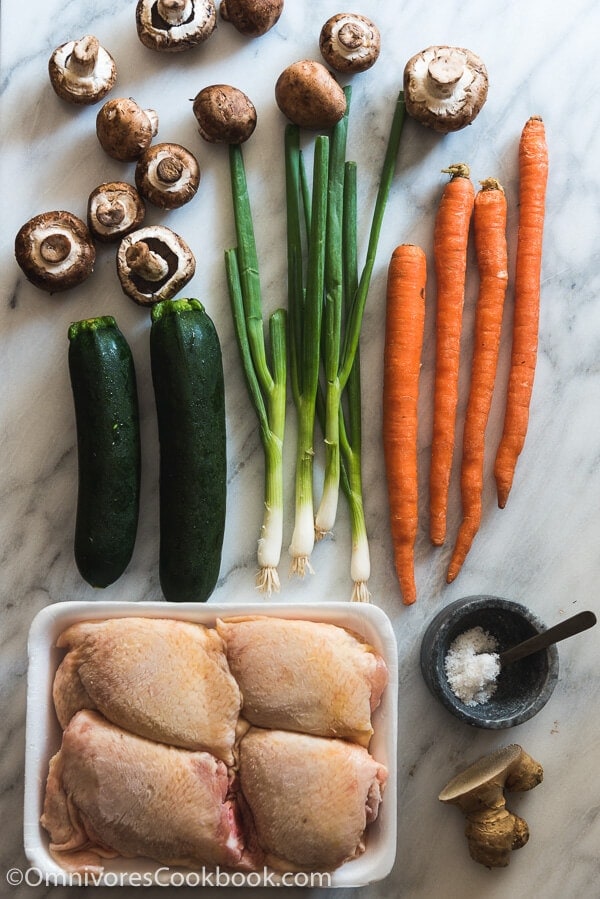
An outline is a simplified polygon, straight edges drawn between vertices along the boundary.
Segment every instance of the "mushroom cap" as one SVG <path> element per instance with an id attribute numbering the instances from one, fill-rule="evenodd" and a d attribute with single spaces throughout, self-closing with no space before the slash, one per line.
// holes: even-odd
<path id="1" fill-rule="evenodd" d="M 406 64 L 404 71 L 404 92 L 407 113 L 425 125 L 441 133 L 447 133 L 459 130 L 472 122 L 478 114 L 487 99 L 488 83 L 487 71 L 482 59 L 468 49 L 444 46 L 431 46 L 413 56 Z"/>
<path id="2" fill-rule="evenodd" d="M 158 143 L 147 148 L 138 160 L 135 172 L 135 181 L 140 194 L 148 201 L 154 205 L 164 209 L 178 208 L 191 200 L 197 192 L 200 180 L 200 170 L 197 160 L 191 152 L 181 145 L 172 143 Z"/>
<path id="3" fill-rule="evenodd" d="M 324 65 L 313 60 L 301 60 L 290 65 L 280 74 L 275 86 L 275 96 L 277 104 L 282 113 L 293 123 L 305 128 L 315 130 L 330 128 L 340 120 L 346 111 L 346 98 L 342 89 L 334 77 Z"/>
<path id="4" fill-rule="evenodd" d="M 123 238 L 117 252 L 117 272 L 124 293 L 137 303 L 144 306 L 152 306 L 158 301 L 174 297 L 179 290 L 191 280 L 195 272 L 195 257 L 186 242 L 177 234 L 166 226 L 154 225 L 138 229 Z M 149 280 L 132 270 L 127 260 L 128 252 L 138 244 L 143 244 L 164 263 L 164 271 L 154 280 Z"/>
<path id="5" fill-rule="evenodd" d="M 381 42 L 379 29 L 369 18 L 358 14 L 340 13 L 328 19 L 322 27 L 319 40 L 320 51 L 326 63 L 339 72 L 357 73 L 371 68 L 379 57 Z"/>
<path id="6" fill-rule="evenodd" d="M 92 273 L 96 255 L 95 247 L 87 227 L 83 221 L 68 211 L 57 210 L 42 213 L 32 218 L 21 227 L 15 238 L 15 256 L 18 264 L 30 282 L 40 289 L 52 293 L 65 290 L 79 285 Z"/>
<path id="7" fill-rule="evenodd" d="M 208 142 L 215 143 L 240 144 L 247 140 L 255 130 L 257 119 L 256 109 L 248 97 L 240 90 L 227 84 L 215 84 L 202 89 L 196 96 L 193 102 L 193 111 L 198 123 L 200 135 Z"/>
<path id="8" fill-rule="evenodd" d="M 114 86 L 117 74 L 115 61 L 109 52 L 101 46 L 95 36 L 87 35 L 77 41 L 73 40 L 61 45 L 54 50 L 49 60 L 48 67 L 50 81 L 54 90 L 59 97 L 74 104 L 93 104 L 100 101 Z M 90 60 L 86 66 L 78 63 L 74 56 L 74 51 Z"/>
<path id="9" fill-rule="evenodd" d="M 283 10 L 284 0 L 221 0 L 219 11 L 223 20 L 231 23 L 238 31 L 246 36 L 253 37 L 261 36 L 270 30 L 278 21 Z"/>
<path id="10" fill-rule="evenodd" d="M 87 216 L 88 226 L 94 237 L 103 242 L 115 241 L 139 227 L 144 219 L 146 210 L 144 202 L 135 187 L 127 182 L 118 181 L 103 183 L 97 186 L 91 193 L 88 199 Z"/>
<path id="11" fill-rule="evenodd" d="M 159 9 L 160 5 L 156 0 L 138 0 L 136 8 L 136 25 L 138 36 L 143 45 L 153 50 L 164 52 L 182 52 L 206 40 L 216 28 L 216 8 L 214 0 L 191 0 L 189 5 L 193 11 L 183 21 L 173 24 L 161 17 Z"/>
<path id="12" fill-rule="evenodd" d="M 149 115 L 150 111 L 143 110 L 132 98 L 118 98 L 107 101 L 99 110 L 96 121 L 96 129 L 99 142 L 108 155 L 121 161 L 135 161 L 150 144 L 157 130 L 155 115 Z"/>

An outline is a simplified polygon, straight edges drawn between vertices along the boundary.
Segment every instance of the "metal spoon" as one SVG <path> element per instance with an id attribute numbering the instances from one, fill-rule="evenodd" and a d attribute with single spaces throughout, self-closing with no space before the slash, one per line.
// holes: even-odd
<path id="1" fill-rule="evenodd" d="M 596 624 L 596 615 L 590 611 L 583 611 L 563 621 L 541 633 L 520 643 L 515 646 L 504 651 L 499 654 L 499 660 L 501 667 L 505 666 L 587 629 Z"/>

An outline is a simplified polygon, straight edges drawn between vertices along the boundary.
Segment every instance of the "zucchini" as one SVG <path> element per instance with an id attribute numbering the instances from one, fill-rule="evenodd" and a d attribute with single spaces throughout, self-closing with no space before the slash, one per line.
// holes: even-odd
<path id="1" fill-rule="evenodd" d="M 126 568 L 132 556 L 138 523 L 141 462 L 139 418 L 135 370 L 130 348 L 112 316 L 105 316 L 74 322 L 68 329 L 69 348 L 68 362 L 75 409 L 78 455 L 78 494 L 74 546 L 75 560 L 81 576 L 93 587 L 105 587 L 117 580 Z"/>
<path id="2" fill-rule="evenodd" d="M 225 523 L 226 491 L 226 441 L 224 385 L 220 343 L 213 322 L 197 299 L 163 300 L 153 306 L 150 340 L 152 378 L 154 387 L 160 450 L 160 540 L 159 569 L 161 589 L 167 601 L 206 601 L 214 590 L 220 569 Z"/>

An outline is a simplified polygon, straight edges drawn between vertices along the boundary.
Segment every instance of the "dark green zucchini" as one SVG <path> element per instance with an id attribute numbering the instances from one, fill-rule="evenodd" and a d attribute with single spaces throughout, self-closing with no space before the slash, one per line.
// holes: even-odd
<path id="1" fill-rule="evenodd" d="M 78 497 L 74 548 L 76 564 L 83 578 L 94 587 L 105 587 L 116 581 L 126 568 L 132 556 L 138 523 L 141 459 L 138 404 L 134 364 L 130 348 L 113 317 L 105 316 L 72 323 L 69 329 L 69 368 L 75 408 L 78 452 Z"/>
<path id="2" fill-rule="evenodd" d="M 226 489 L 226 442 L 224 386 L 220 343 L 213 323 L 198 299 L 179 299 L 160 302 L 152 308 L 151 347 L 151 365 L 156 404 L 160 451 L 160 586 L 167 601 L 206 601 L 214 590 L 220 569 L 225 523 Z"/>

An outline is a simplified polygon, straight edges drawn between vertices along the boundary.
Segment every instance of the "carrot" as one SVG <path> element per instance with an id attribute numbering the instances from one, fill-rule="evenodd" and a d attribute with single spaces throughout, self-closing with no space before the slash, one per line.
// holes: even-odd
<path id="1" fill-rule="evenodd" d="M 383 439 L 391 528 L 395 565 L 404 605 L 415 603 L 414 547 L 418 522 L 417 419 L 418 386 L 425 317 L 426 258 L 422 248 L 405 243 L 394 250 L 388 269 L 384 363 L 383 402 Z"/>
<path id="2" fill-rule="evenodd" d="M 458 384 L 462 314 L 464 299 L 468 235 L 474 200 L 474 189 L 469 177 L 469 168 L 463 164 L 456 164 L 444 170 L 452 176 L 443 193 L 436 216 L 434 235 L 434 256 L 437 284 L 436 347 L 433 432 L 430 471 L 430 536 L 434 545 L 441 545 L 445 540 L 448 491 L 455 438 L 455 421 L 458 396 Z"/>
<path id="3" fill-rule="evenodd" d="M 525 442 L 537 355 L 540 294 L 540 283 L 545 197 L 548 172 L 548 153 L 543 122 L 539 116 L 529 118 L 522 132 L 519 147 L 519 201 L 520 205 L 515 273 L 515 293 L 512 350 L 503 431 L 496 457 L 494 472 L 497 488 L 499 508 L 504 508 L 512 485 L 517 461 Z"/>
<path id="4" fill-rule="evenodd" d="M 507 217 L 506 195 L 497 180 L 491 178 L 481 182 L 481 189 L 475 197 L 473 217 L 475 247 L 480 280 L 476 311 L 470 388 L 464 424 L 461 475 L 462 519 L 447 574 L 448 583 L 452 582 L 458 574 L 480 525 L 482 513 L 482 505 L 485 433 L 491 405 L 498 359 L 504 302 L 508 282 L 506 229 Z"/>

